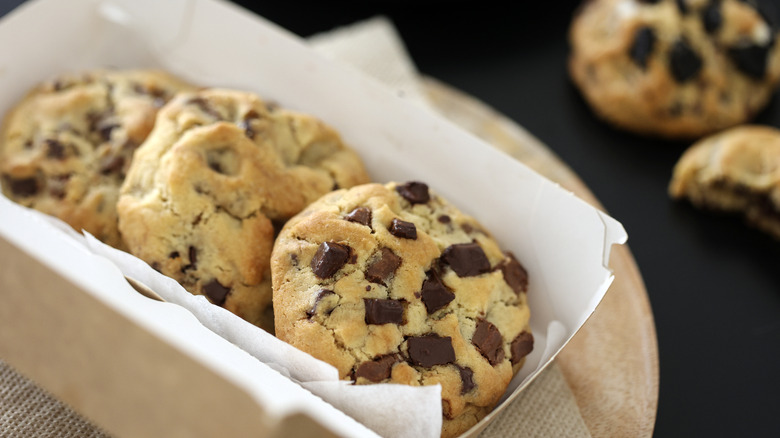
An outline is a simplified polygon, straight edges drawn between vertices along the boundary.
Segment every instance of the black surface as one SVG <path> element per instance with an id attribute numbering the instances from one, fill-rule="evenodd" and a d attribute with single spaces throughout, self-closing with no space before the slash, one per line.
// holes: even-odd
<path id="1" fill-rule="evenodd" d="M 740 219 L 709 214 L 669 200 L 666 191 L 673 165 L 688 144 L 642 138 L 615 130 L 595 119 L 567 78 L 565 67 L 567 51 L 566 33 L 576 2 L 569 0 L 550 2 L 518 2 L 509 10 L 505 2 L 396 1 L 295 3 L 266 1 L 248 5 L 256 12 L 303 37 L 381 13 L 393 19 L 420 71 L 481 99 L 532 132 L 574 169 L 614 217 L 621 221 L 629 233 L 629 244 L 644 278 L 656 320 L 660 354 L 660 394 L 655 436 L 780 437 L 780 243 L 743 225 Z M 756 122 L 780 126 L 780 106 L 775 99 Z M 5 13 L 19 1 L 0 0 L 0 15 Z"/>

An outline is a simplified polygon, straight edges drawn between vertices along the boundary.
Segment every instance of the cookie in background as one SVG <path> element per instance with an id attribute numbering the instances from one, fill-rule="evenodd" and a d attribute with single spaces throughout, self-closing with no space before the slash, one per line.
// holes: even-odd
<path id="1" fill-rule="evenodd" d="M 594 112 L 600 117 L 616 127 L 639 134 L 675 139 L 695 139 L 750 120 L 765 107 L 780 82 L 780 44 L 776 44 L 778 29 L 771 12 L 771 4 L 736 0 L 594 0 L 584 2 L 574 16 L 569 35 L 571 49 L 568 68 L 572 79 Z"/>
<path id="2" fill-rule="evenodd" d="M 749 224 L 780 239 L 780 129 L 764 126 L 740 126 L 703 139 L 693 145 L 684 153 L 675 166 L 669 189 L 670 197 L 677 199 L 686 199 L 697 207 L 719 211 L 742 214 Z"/>

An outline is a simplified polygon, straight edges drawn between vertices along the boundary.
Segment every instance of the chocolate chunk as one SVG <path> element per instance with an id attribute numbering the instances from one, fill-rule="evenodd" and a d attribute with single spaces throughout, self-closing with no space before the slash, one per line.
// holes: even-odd
<path id="1" fill-rule="evenodd" d="M 197 249 L 193 246 L 189 246 L 188 250 L 188 254 L 190 262 L 191 265 L 196 266 L 197 262 Z"/>
<path id="2" fill-rule="evenodd" d="M 168 257 L 171 259 L 175 259 L 180 257 L 180 253 L 178 251 L 174 251 L 170 253 Z"/>
<path id="3" fill-rule="evenodd" d="M 771 46 L 769 45 L 760 46 L 752 44 L 744 46 L 734 47 L 728 49 L 728 55 L 737 68 L 746 75 L 754 79 L 761 79 L 765 76 L 769 51 Z"/>
<path id="4" fill-rule="evenodd" d="M 448 247 L 443 252 L 441 259 L 454 270 L 459 277 L 476 276 L 490 271 L 490 264 L 482 248 L 476 243 L 467 243 L 463 244 L 455 244 Z"/>
<path id="5" fill-rule="evenodd" d="M 458 369 L 462 381 L 461 390 L 461 396 L 467 393 L 475 387 L 476 385 L 473 380 L 473 372 L 470 368 L 466 367 L 462 367 L 456 364 L 453 365 Z"/>
<path id="6" fill-rule="evenodd" d="M 507 258 L 500 262 L 496 269 L 500 269 L 506 282 L 514 291 L 518 295 L 527 291 L 528 283 L 528 277 L 527 272 L 523 266 L 519 262 L 511 252 L 506 252 Z"/>
<path id="7" fill-rule="evenodd" d="M 451 220 L 450 216 L 446 215 L 442 215 L 437 218 L 438 222 L 442 223 L 443 224 L 447 224 L 451 222 Z"/>
<path id="8" fill-rule="evenodd" d="M 209 298 L 211 302 L 217 305 L 222 306 L 224 303 L 229 292 L 230 292 L 230 288 L 224 286 L 215 279 L 213 279 L 208 283 L 203 286 L 203 293 Z"/>
<path id="9" fill-rule="evenodd" d="M 335 295 L 334 291 L 325 289 L 321 289 L 318 294 L 312 306 L 306 313 L 310 318 L 316 315 L 318 306 L 321 301 L 325 298 L 331 295 Z"/>
<path id="10" fill-rule="evenodd" d="M 323 279 L 332 277 L 337 271 L 346 264 L 349 258 L 352 249 L 348 246 L 334 242 L 323 242 L 318 248 L 311 262 L 311 267 L 314 274 L 318 277 Z"/>
<path id="11" fill-rule="evenodd" d="M 433 268 L 426 273 L 427 277 L 423 282 L 420 295 L 429 315 L 449 304 L 455 298 L 455 294 L 445 286 L 441 280 L 439 275 Z"/>
<path id="12" fill-rule="evenodd" d="M 194 246 L 189 246 L 188 251 L 189 260 L 189 264 L 185 265 L 181 268 L 181 272 L 184 273 L 189 270 L 197 269 L 197 250 Z"/>
<path id="13" fill-rule="evenodd" d="M 125 162 L 125 158 L 120 155 L 109 155 L 102 158 L 99 166 L 101 174 L 106 175 L 113 173 L 118 173 L 124 168 Z"/>
<path id="14" fill-rule="evenodd" d="M 670 51 L 669 58 L 670 66 L 669 64 L 670 72 L 676 81 L 682 83 L 696 76 L 700 71 L 703 64 L 702 60 L 690 46 L 685 39 L 679 39 L 673 45 Z"/>
<path id="15" fill-rule="evenodd" d="M 133 86 L 133 88 L 136 93 L 149 96 L 153 98 L 152 105 L 159 108 L 164 105 L 168 99 L 167 94 L 164 90 L 151 86 L 148 88 L 141 84 L 135 83 Z"/>
<path id="16" fill-rule="evenodd" d="M 634 41 L 630 49 L 629 54 L 632 60 L 640 67 L 644 70 L 647 66 L 647 61 L 654 47 L 656 39 L 654 31 L 649 27 L 640 27 L 637 31 L 634 37 Z"/>
<path id="17" fill-rule="evenodd" d="M 425 183 L 419 182 L 409 182 L 396 187 L 396 191 L 411 204 L 423 204 L 428 202 L 430 198 L 428 187 Z"/>
<path id="18" fill-rule="evenodd" d="M 367 285 L 365 288 L 366 291 L 369 291 L 373 288 L 369 285 Z"/>
<path id="19" fill-rule="evenodd" d="M 33 177 L 19 179 L 13 178 L 8 175 L 4 175 L 4 178 L 12 193 L 17 196 L 22 197 L 28 197 L 36 195 L 40 189 L 37 179 Z"/>
<path id="20" fill-rule="evenodd" d="M 455 353 L 452 345 L 452 341 L 451 337 L 442 337 L 432 334 L 416 337 L 411 337 L 407 339 L 407 347 L 409 358 L 414 365 L 429 368 L 434 366 L 447 364 L 455 362 Z"/>
<path id="21" fill-rule="evenodd" d="M 65 146 L 59 141 L 55 139 L 45 139 L 44 142 L 47 148 L 46 155 L 48 158 L 52 158 L 62 160 L 65 158 Z"/>
<path id="22" fill-rule="evenodd" d="M 402 259 L 387 248 L 382 248 L 380 255 L 367 269 L 365 273 L 365 278 L 370 282 L 385 285 L 385 282 L 390 275 L 395 272 L 402 262 Z"/>
<path id="23" fill-rule="evenodd" d="M 401 301 L 388 299 L 376 299 L 364 298 L 365 310 L 365 320 L 366 324 L 370 324 L 379 325 L 391 323 L 399 325 L 403 324 L 403 314 L 404 308 Z"/>
<path id="24" fill-rule="evenodd" d="M 119 127 L 119 124 L 111 121 L 101 121 L 97 126 L 97 131 L 104 142 L 105 141 L 109 141 L 111 138 L 111 134 L 113 130 Z"/>
<path id="25" fill-rule="evenodd" d="M 721 12 L 721 1 L 712 1 L 701 11 L 701 18 L 706 32 L 711 34 L 718 30 L 721 27 L 723 20 Z"/>
<path id="26" fill-rule="evenodd" d="M 532 333 L 522 332 L 512 341 L 510 349 L 511 353 L 511 362 L 513 366 L 518 363 L 533 350 L 534 340 Z"/>
<path id="27" fill-rule="evenodd" d="M 251 121 L 259 119 L 260 115 L 254 110 L 250 110 L 238 124 L 238 126 L 244 129 L 245 135 L 250 139 L 254 139 L 255 135 L 255 131 L 253 129 L 251 125 Z"/>
<path id="28" fill-rule="evenodd" d="M 357 223 L 366 226 L 370 227 L 372 220 L 372 213 L 370 209 L 366 207 L 357 207 L 345 216 L 345 219 L 348 221 Z"/>
<path id="29" fill-rule="evenodd" d="M 205 99 L 201 97 L 195 97 L 186 102 L 187 104 L 194 105 L 198 107 L 201 111 L 218 120 L 222 120 L 222 115 L 211 106 L 209 102 Z"/>
<path id="30" fill-rule="evenodd" d="M 391 354 L 382 356 L 381 356 L 371 361 L 361 363 L 355 371 L 354 376 L 355 380 L 362 377 L 372 382 L 379 382 L 390 378 L 393 365 L 401 360 L 397 354 Z"/>
<path id="31" fill-rule="evenodd" d="M 395 217 L 391 222 L 391 224 L 389 228 L 389 232 L 396 237 L 413 240 L 417 240 L 417 234 L 416 227 L 414 223 L 401 220 Z"/>
<path id="32" fill-rule="evenodd" d="M 684 15 L 688 13 L 689 11 L 688 7 L 686 3 L 687 0 L 675 0 L 676 4 L 680 13 Z"/>
<path id="33" fill-rule="evenodd" d="M 503 340 L 501 334 L 495 325 L 484 319 L 477 320 L 475 332 L 472 337 L 472 343 L 489 362 L 493 367 L 504 359 Z"/>

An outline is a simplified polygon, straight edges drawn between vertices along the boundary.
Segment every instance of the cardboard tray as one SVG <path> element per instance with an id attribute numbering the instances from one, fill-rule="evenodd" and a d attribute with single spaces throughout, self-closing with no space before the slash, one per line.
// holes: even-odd
<path id="1" fill-rule="evenodd" d="M 232 5 L 214 0 L 114 0 L 39 0 L 24 5 L 0 21 L 0 113 L 5 113 L 30 87 L 58 72 L 110 66 L 121 68 L 158 67 L 170 71 L 194 83 L 250 90 L 288 107 L 315 114 L 334 126 L 363 158 L 374 181 L 422 179 L 483 224 L 526 265 L 533 282 L 529 294 L 536 347 L 502 399 L 505 406 L 543 369 L 590 316 L 614 278 L 608 264 L 611 246 L 625 242 L 626 233 L 618 222 L 443 119 L 398 98 L 370 79 L 319 57 L 294 36 Z M 326 431 L 341 436 L 371 436 L 375 433 L 282 374 L 206 327 L 184 307 L 150 300 L 134 292 L 116 264 L 94 253 L 50 221 L 0 197 L 0 354 L 6 361 L 116 436 L 282 436 Z M 502 405 L 471 431 L 473 435 L 502 410 Z"/>

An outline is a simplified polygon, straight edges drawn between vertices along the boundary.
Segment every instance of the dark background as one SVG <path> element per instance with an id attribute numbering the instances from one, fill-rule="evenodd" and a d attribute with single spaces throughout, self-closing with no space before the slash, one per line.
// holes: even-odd
<path id="1" fill-rule="evenodd" d="M 480 99 L 531 131 L 573 168 L 613 216 L 623 223 L 629 235 L 629 245 L 643 275 L 655 317 L 660 355 L 660 391 L 655 436 L 708 436 L 741 437 L 780 436 L 780 242 L 745 226 L 741 219 L 697 211 L 687 204 L 671 202 L 666 193 L 672 167 L 689 143 L 675 143 L 639 137 L 615 130 L 595 118 L 568 79 L 566 71 L 567 31 L 577 1 L 517 2 L 510 9 L 505 1 L 397 1 L 327 2 L 237 1 L 268 19 L 303 37 L 383 13 L 395 23 L 420 71 Z M 780 126 L 780 106 L 775 98 L 754 122 Z M 0 16 L 22 1 L 0 0 Z"/>

